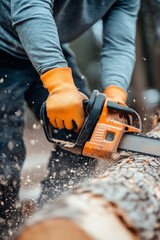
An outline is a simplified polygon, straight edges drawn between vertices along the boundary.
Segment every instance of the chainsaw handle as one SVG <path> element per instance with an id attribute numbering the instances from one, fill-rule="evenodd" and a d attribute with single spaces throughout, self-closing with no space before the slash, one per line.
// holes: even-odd
<path id="1" fill-rule="evenodd" d="M 56 143 L 53 132 L 54 132 L 54 128 L 50 122 L 47 115 L 46 106 L 46 102 L 44 102 L 41 107 L 40 112 L 40 119 L 41 119 L 43 123 L 43 127 L 45 134 L 46 137 L 49 142 Z M 92 110 L 88 108 L 88 106 L 89 100 L 87 99 L 86 98 L 83 102 L 83 108 L 86 115 L 87 115 L 88 110 L 89 111 L 90 111 Z M 77 126 L 75 124 L 75 130 Z"/>
<path id="2" fill-rule="evenodd" d="M 49 142 L 55 143 L 54 140 L 54 138 L 53 138 L 51 129 L 53 129 L 53 127 L 50 122 L 47 116 L 46 106 L 46 102 L 44 102 L 41 107 L 40 112 L 40 119 L 41 119 L 43 123 L 43 127 L 45 134 L 46 137 Z"/>
<path id="3" fill-rule="evenodd" d="M 100 94 L 98 90 L 94 90 L 91 95 L 89 101 L 88 99 L 83 101 L 83 106 L 86 117 L 85 123 L 84 124 L 79 134 L 75 143 L 75 146 L 81 147 L 84 145 L 88 138 L 91 134 L 99 117 L 103 107 L 106 97 L 104 94 Z M 41 107 L 40 112 L 40 119 L 41 119 L 43 123 L 43 127 L 47 140 L 52 143 L 56 143 L 57 145 L 57 138 L 55 138 L 54 129 L 54 128 L 51 124 L 48 118 L 46 108 L 46 102 L 44 102 Z M 73 131 L 72 130 L 68 130 L 68 131 L 73 133 Z"/>
<path id="4" fill-rule="evenodd" d="M 113 110 L 117 112 L 122 113 L 127 115 L 132 116 L 133 120 L 134 124 L 135 122 L 135 127 L 139 129 L 140 131 L 142 128 L 142 126 L 141 119 L 138 113 L 133 109 L 126 106 L 121 105 L 115 102 L 112 102 L 108 101 L 107 103 L 107 107 L 109 110 Z"/>

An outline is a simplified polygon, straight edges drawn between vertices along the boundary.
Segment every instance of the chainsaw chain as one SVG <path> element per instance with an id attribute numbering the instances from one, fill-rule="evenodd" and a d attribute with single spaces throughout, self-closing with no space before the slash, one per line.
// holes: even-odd
<path id="1" fill-rule="evenodd" d="M 128 133 L 126 134 L 133 135 L 137 135 L 135 136 L 139 135 L 137 136 L 150 139 L 153 139 L 160 140 L 160 137 L 156 136 L 158 137 L 149 136 L 144 134 L 138 133 Z"/>

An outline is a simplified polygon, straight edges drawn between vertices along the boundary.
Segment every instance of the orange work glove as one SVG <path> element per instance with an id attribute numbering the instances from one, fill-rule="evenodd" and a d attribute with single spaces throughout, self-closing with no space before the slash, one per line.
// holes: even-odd
<path id="1" fill-rule="evenodd" d="M 46 101 L 46 105 L 47 115 L 51 124 L 56 128 L 62 129 L 63 128 L 70 130 L 74 129 L 77 133 L 81 128 L 83 124 L 84 120 L 83 100 L 88 99 L 85 95 L 78 91 L 73 81 L 71 69 L 67 67 L 63 68 L 57 68 L 50 70 L 42 75 L 41 79 L 44 85 L 48 90 L 49 91 L 49 95 Z M 75 128 L 76 125 L 76 130 Z"/>
<path id="2" fill-rule="evenodd" d="M 107 87 L 104 92 L 109 100 L 115 102 L 119 103 L 123 105 L 126 105 L 127 95 L 126 91 L 121 88 L 117 86 L 115 86 L 111 85 Z"/>

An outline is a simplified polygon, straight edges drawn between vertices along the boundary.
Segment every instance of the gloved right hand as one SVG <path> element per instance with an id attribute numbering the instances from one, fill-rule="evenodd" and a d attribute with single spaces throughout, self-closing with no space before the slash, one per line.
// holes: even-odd
<path id="1" fill-rule="evenodd" d="M 119 104 L 124 105 L 126 106 L 127 96 L 127 92 L 123 89 L 117 86 L 111 85 L 107 87 L 104 91 L 105 95 L 107 96 L 108 100 L 119 103 Z"/>
<path id="2" fill-rule="evenodd" d="M 83 124 L 85 115 L 83 108 L 83 101 L 87 99 L 87 98 L 83 93 L 79 92 L 75 85 L 72 77 L 72 73 L 70 68 L 66 67 L 64 68 L 57 68 L 50 70 L 42 75 L 41 74 L 41 79 L 44 85 L 48 90 L 49 91 L 49 95 L 46 101 L 46 105 L 47 115 L 51 124 L 56 128 L 62 129 L 63 128 L 70 130 L 74 129 L 77 133 L 81 128 Z"/>

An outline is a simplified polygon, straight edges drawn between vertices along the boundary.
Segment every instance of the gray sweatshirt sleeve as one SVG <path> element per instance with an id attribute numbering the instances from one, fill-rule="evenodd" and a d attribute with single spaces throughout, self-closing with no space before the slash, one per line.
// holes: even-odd
<path id="1" fill-rule="evenodd" d="M 13 25 L 17 32 L 22 45 L 33 65 L 39 74 L 42 74 L 48 70 L 58 67 L 64 67 L 68 65 L 63 55 L 60 45 L 57 29 L 53 16 L 52 8 L 53 9 L 54 0 L 11 0 L 11 9 L 12 21 Z"/>
<path id="2" fill-rule="evenodd" d="M 139 10 L 140 4 L 140 0 L 132 0 L 128 1 L 124 0 L 119 0 L 105 16 L 103 20 L 103 44 L 101 54 L 101 82 L 104 89 L 110 85 L 115 85 L 127 90 L 130 83 L 133 70 L 135 62 L 135 41 L 136 29 L 137 15 Z"/>

